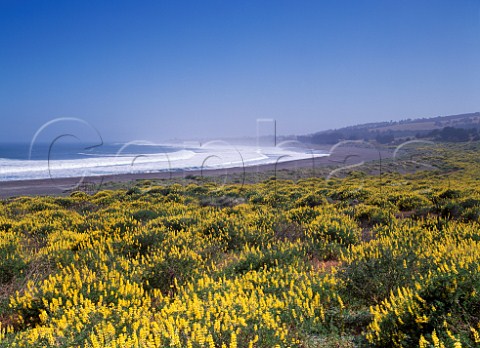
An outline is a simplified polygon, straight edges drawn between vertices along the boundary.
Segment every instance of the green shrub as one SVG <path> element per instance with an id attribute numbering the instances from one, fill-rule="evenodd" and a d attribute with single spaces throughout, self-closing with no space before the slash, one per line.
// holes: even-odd
<path id="1" fill-rule="evenodd" d="M 155 218 L 159 215 L 155 212 L 147 209 L 141 209 L 143 210 L 139 210 L 132 214 L 132 215 L 135 220 L 144 222 Z"/>
<path id="2" fill-rule="evenodd" d="M 398 209 L 401 211 L 409 211 L 418 209 L 424 206 L 429 204 L 429 201 L 425 198 L 419 195 L 415 195 L 414 194 L 410 195 L 405 195 L 401 196 L 397 202 Z"/>
<path id="3" fill-rule="evenodd" d="M 23 273 L 27 266 L 19 251 L 15 242 L 13 241 L 9 241 L 0 245 L 0 285 L 6 284 L 11 281 L 14 277 L 19 276 Z"/>
<path id="4" fill-rule="evenodd" d="M 324 215 L 320 214 L 311 222 L 307 228 L 307 237 L 311 237 L 322 243 L 327 242 L 335 242 L 344 245 L 355 244 L 360 241 L 361 231 L 353 219 L 347 216 L 337 215 Z"/>

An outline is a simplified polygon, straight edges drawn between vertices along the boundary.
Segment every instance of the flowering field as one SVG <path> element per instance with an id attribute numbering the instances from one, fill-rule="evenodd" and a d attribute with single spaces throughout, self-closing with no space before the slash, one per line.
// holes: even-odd
<path id="1" fill-rule="evenodd" d="M 445 153 L 444 168 L 405 174 L 387 167 L 381 178 L 372 174 L 353 173 L 341 179 L 268 180 L 262 183 L 217 185 L 212 183 L 166 185 L 144 182 L 125 190 L 101 191 L 93 195 L 76 192 L 67 197 L 20 197 L 2 201 L 0 216 L 0 347 L 418 347 L 480 347 L 480 196 L 477 147 L 463 149 L 461 156 Z"/>

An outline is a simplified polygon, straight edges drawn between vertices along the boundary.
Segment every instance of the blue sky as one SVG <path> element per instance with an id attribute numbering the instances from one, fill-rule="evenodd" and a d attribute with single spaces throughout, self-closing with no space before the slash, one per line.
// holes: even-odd
<path id="1" fill-rule="evenodd" d="M 255 136 L 257 118 L 275 118 L 279 134 L 303 134 L 325 129 L 366 122 L 444 115 L 480 111 L 480 0 L 315 1 L 46 1 L 0 0 L 0 141 L 29 141 L 39 127 L 57 117 L 78 117 L 92 124 L 107 141 L 143 139 L 153 141 L 163 141 L 173 138 Z"/>

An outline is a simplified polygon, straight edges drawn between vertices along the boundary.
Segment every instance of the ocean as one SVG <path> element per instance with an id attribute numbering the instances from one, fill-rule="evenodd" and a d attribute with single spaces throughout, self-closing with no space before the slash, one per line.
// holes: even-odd
<path id="1" fill-rule="evenodd" d="M 30 149 L 30 143 L 8 143 L 0 144 L 0 181 L 24 180 L 124 174 L 184 171 L 203 169 L 217 169 L 268 164 L 327 156 L 327 154 L 310 150 L 297 145 L 264 147 L 231 145 L 222 141 L 216 141 L 203 144 L 187 143 L 181 145 L 177 144 L 127 143 L 113 143 L 92 147 L 76 143 L 56 143 L 54 147 L 49 144 L 36 144 Z"/>

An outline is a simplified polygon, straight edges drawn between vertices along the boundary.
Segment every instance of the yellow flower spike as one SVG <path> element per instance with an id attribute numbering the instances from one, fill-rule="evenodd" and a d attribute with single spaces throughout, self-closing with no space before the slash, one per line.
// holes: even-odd
<path id="1" fill-rule="evenodd" d="M 429 343 L 428 339 L 427 341 L 423 335 L 420 336 L 419 344 L 419 348 L 428 348 Z"/>
<path id="2" fill-rule="evenodd" d="M 470 326 L 470 330 L 474 339 L 475 343 L 480 343 L 480 335 L 479 333 L 475 328 L 471 327 Z"/>
<path id="3" fill-rule="evenodd" d="M 207 339 L 208 345 L 209 343 L 209 348 L 215 348 L 215 345 L 214 340 L 211 334 L 209 334 Z"/>
<path id="4" fill-rule="evenodd" d="M 440 348 L 440 341 L 436 333 L 436 332 L 435 328 L 432 333 L 432 340 L 435 348 Z"/>
<path id="5" fill-rule="evenodd" d="M 232 332 L 231 337 L 230 347 L 228 348 L 237 348 L 237 340 L 236 333 L 234 332 Z"/>

